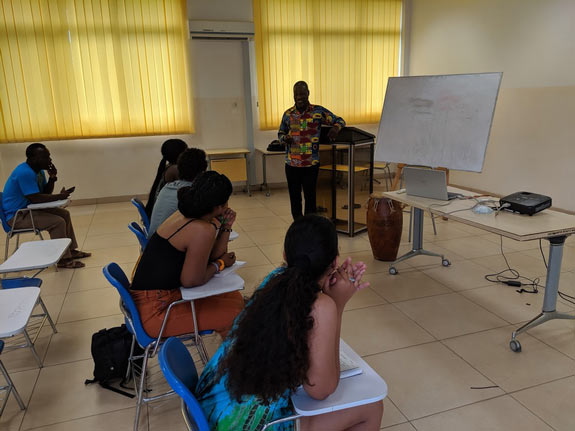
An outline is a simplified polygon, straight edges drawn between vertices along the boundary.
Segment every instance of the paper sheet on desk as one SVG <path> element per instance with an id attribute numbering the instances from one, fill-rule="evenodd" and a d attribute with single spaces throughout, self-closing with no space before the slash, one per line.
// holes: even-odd
<path id="1" fill-rule="evenodd" d="M 60 200 L 42 203 L 34 204 L 30 204 L 26 207 L 29 209 L 40 209 L 64 207 L 68 206 L 70 199 L 62 199 L 64 200 Z"/>
<path id="2" fill-rule="evenodd" d="M 248 262 L 244 261 L 237 261 L 231 266 L 226 268 L 220 272 L 214 275 L 214 277 L 224 277 L 235 272 L 235 271 L 243 266 Z"/>

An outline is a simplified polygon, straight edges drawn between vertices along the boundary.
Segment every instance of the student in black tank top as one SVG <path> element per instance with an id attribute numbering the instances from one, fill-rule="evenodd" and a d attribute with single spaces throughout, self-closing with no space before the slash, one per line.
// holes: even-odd
<path id="1" fill-rule="evenodd" d="M 173 302 L 181 299 L 180 286 L 193 287 L 205 284 L 214 274 L 235 263 L 235 254 L 227 250 L 230 232 L 236 217 L 235 212 L 227 204 L 232 191 L 232 185 L 228 178 L 213 171 L 209 171 L 198 176 L 192 186 L 183 188 L 178 191 L 178 210 L 163 223 L 151 237 L 138 264 L 131 287 L 131 292 L 140 313 L 144 328 L 150 336 L 158 336 L 168 306 Z M 243 308 L 243 299 L 239 291 L 194 301 L 199 330 L 210 329 L 215 330 L 225 337 L 235 318 Z M 192 332 L 194 328 L 191 307 L 187 304 L 181 304 L 172 308 L 164 332 L 165 336 L 179 335 Z"/>

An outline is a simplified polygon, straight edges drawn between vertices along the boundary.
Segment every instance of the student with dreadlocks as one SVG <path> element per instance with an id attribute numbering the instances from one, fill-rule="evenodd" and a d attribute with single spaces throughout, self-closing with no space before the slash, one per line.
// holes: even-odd
<path id="1" fill-rule="evenodd" d="M 171 303 L 181 299 L 180 286 L 193 287 L 205 284 L 214 274 L 235 263 L 235 254 L 227 250 L 230 232 L 236 217 L 235 213 L 228 205 L 228 200 L 232 192 L 232 185 L 227 177 L 211 170 L 199 175 L 190 187 L 185 187 L 178 190 L 178 210 L 159 226 L 156 232 L 151 236 L 138 264 L 131 287 L 131 294 L 137 306 L 145 330 L 150 336 L 157 337 L 167 310 Z M 225 338 L 235 318 L 242 310 L 244 305 L 240 292 L 231 292 L 194 301 L 199 330 L 213 329 Z M 174 336 L 192 332 L 194 328 L 191 306 L 185 302 L 172 308 L 163 335 Z"/>
<path id="2" fill-rule="evenodd" d="M 294 414 L 290 402 L 290 394 L 301 384 L 311 398 L 323 399 L 335 391 L 339 381 L 339 343 L 342 314 L 346 303 L 357 290 L 367 285 L 360 282 L 366 266 L 361 262 L 352 265 L 350 257 L 338 266 L 338 242 L 335 227 L 329 219 L 314 215 L 308 215 L 298 219 L 289 228 L 284 241 L 284 255 L 287 265 L 274 271 L 268 275 L 236 321 L 230 334 L 206 366 L 196 387 L 196 395 L 212 430 L 260 431 L 266 423 Z M 374 403 L 317 416 L 300 418 L 301 431 L 379 430 L 383 411 L 383 403 Z M 274 430 L 293 430 L 293 421 L 275 425 Z"/>

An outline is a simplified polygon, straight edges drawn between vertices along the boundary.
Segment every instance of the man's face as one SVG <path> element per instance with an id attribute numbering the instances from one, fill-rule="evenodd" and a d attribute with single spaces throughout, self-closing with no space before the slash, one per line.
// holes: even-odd
<path id="1" fill-rule="evenodd" d="M 41 169 L 45 170 L 49 168 L 52 163 L 52 160 L 50 156 L 50 152 L 46 149 L 38 149 L 35 154 L 32 161 L 39 169 Z"/>
<path id="2" fill-rule="evenodd" d="M 301 85 L 297 85 L 299 86 L 294 87 L 294 99 L 296 108 L 300 111 L 305 110 L 309 104 L 309 92 L 307 88 Z"/>

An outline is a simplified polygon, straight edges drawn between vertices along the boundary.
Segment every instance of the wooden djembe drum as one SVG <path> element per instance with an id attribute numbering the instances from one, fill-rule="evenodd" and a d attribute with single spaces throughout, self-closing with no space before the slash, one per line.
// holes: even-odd
<path id="1" fill-rule="evenodd" d="M 375 259 L 385 261 L 393 261 L 396 259 L 401 239 L 403 220 L 402 206 L 399 202 L 386 198 L 378 198 L 371 196 L 368 202 L 367 217 L 367 225 L 368 235 L 372 250 L 373 255 Z"/>

